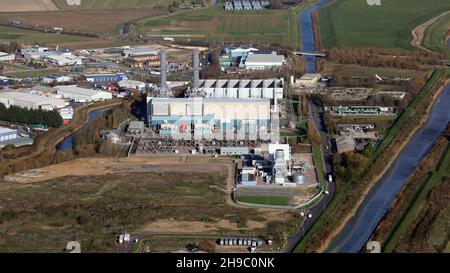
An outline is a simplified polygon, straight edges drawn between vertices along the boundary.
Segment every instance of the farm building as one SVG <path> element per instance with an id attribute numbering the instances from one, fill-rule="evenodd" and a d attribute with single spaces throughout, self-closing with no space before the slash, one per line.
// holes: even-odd
<path id="1" fill-rule="evenodd" d="M 84 75 L 86 79 L 87 82 L 96 83 L 108 83 L 117 82 L 128 79 L 126 75 L 123 73 L 117 73 L 115 74 L 86 74 Z"/>
<path id="2" fill-rule="evenodd" d="M 2 52 L 0 52 L 0 61 L 5 62 L 14 61 L 15 59 L 15 55 L 13 54 Z"/>
<path id="3" fill-rule="evenodd" d="M 74 85 L 69 85 L 67 86 L 58 86 L 54 87 L 57 89 L 57 94 L 61 95 L 65 98 L 71 99 L 76 101 L 79 102 L 85 102 L 105 100 L 112 99 L 112 93 L 101 91 L 91 89 L 81 88 L 78 87 Z"/>
<path id="4" fill-rule="evenodd" d="M 250 52 L 250 53 L 247 57 L 244 62 L 244 65 L 246 69 L 258 70 L 270 69 L 282 66 L 286 63 L 285 57 L 283 55 L 279 55 L 275 52 L 266 53 L 264 52 L 260 53 L 256 52 Z"/>
<path id="5" fill-rule="evenodd" d="M 236 80 L 214 79 L 199 80 L 199 89 L 206 98 L 232 98 L 241 99 L 252 98 L 277 99 L 283 99 L 284 79 L 276 79 L 254 80 L 246 79 Z"/>
<path id="6" fill-rule="evenodd" d="M 7 108 L 12 105 L 24 108 L 37 109 L 52 110 L 56 108 L 63 108 L 68 104 L 64 100 L 55 98 L 50 98 L 48 97 L 35 95 L 27 92 L 7 91 L 5 92 L 0 92 L 0 102 L 4 104 Z"/>
<path id="7" fill-rule="evenodd" d="M 195 137 L 210 136 L 215 133 L 233 132 L 237 130 L 242 130 L 248 133 L 255 133 L 259 130 L 268 130 L 271 124 L 270 99 L 233 99 L 225 98 L 221 99 L 205 98 L 147 98 L 147 111 L 149 115 L 148 119 L 150 127 L 157 129 L 161 135 L 172 136 L 193 130 Z"/>
<path id="8" fill-rule="evenodd" d="M 74 79 L 72 77 L 56 74 L 51 74 L 42 78 L 42 83 L 48 84 L 55 83 L 63 83 L 70 82 Z"/>

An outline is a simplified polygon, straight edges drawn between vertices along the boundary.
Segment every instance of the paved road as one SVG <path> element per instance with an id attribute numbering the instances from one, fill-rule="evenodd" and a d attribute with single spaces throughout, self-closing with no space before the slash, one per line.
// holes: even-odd
<path id="1" fill-rule="evenodd" d="M 292 252 L 304 236 L 310 229 L 320 216 L 331 201 L 334 195 L 335 191 L 335 183 L 333 182 L 331 183 L 327 182 L 327 190 L 329 194 L 324 196 L 324 198 L 314 207 L 308 210 L 304 211 L 305 215 L 311 214 L 313 216 L 311 218 L 307 218 L 299 231 L 292 235 L 288 237 L 287 248 L 286 246 L 285 252 Z M 326 174 L 332 173 L 332 158 L 330 140 L 328 136 L 323 117 L 323 114 L 320 107 L 316 104 L 310 100 L 308 101 L 309 115 L 313 120 L 316 126 L 320 133 L 322 141 L 322 149 L 324 160 L 325 169 L 324 170 Z M 326 178 L 325 181 L 329 181 Z M 299 214 L 301 211 L 299 209 Z"/>

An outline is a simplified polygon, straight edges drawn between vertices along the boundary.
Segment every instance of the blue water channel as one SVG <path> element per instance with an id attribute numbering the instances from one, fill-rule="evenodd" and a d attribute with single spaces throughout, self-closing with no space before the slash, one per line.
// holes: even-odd
<path id="1" fill-rule="evenodd" d="M 302 51 L 311 52 L 316 52 L 316 49 L 314 37 L 314 31 L 312 19 L 312 13 L 317 9 L 329 3 L 332 0 L 322 0 L 310 6 L 304 10 L 299 14 L 300 24 L 301 37 L 302 45 Z M 303 56 L 303 59 L 307 61 L 307 73 L 316 73 L 316 56 Z"/>
<path id="2" fill-rule="evenodd" d="M 72 134 L 68 136 L 63 140 L 56 145 L 56 150 L 59 151 L 63 152 L 73 148 L 74 135 L 72 132 Z M 100 117 L 101 117 L 104 112 L 111 108 L 100 108 L 102 109 L 97 109 L 92 111 L 88 113 L 88 119 L 86 123 L 87 124 L 84 124 L 82 128 L 84 128 Z"/>
<path id="3" fill-rule="evenodd" d="M 431 149 L 434 143 L 445 129 L 450 121 L 450 84 L 434 103 L 427 123 L 416 133 L 403 150 L 390 169 L 369 193 L 358 209 L 354 217 L 348 222 L 343 230 L 332 243 L 329 250 L 331 252 L 338 252 L 349 253 L 359 252 L 364 246 L 382 218 L 389 209 L 397 194 L 424 157 Z"/>

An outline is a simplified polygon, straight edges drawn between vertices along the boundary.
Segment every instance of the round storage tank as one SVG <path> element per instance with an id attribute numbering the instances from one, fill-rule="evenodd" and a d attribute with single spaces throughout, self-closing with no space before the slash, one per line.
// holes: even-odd
<path id="1" fill-rule="evenodd" d="M 299 184 L 306 184 L 306 178 L 305 174 L 301 173 L 295 173 L 292 175 L 292 179 L 294 183 Z"/>

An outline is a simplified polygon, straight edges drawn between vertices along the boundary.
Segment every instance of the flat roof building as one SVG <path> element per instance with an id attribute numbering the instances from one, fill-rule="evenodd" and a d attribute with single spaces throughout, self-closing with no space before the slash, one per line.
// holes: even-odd
<path id="1" fill-rule="evenodd" d="M 66 86 L 58 86 L 54 87 L 57 89 L 57 94 L 61 95 L 65 98 L 71 99 L 80 102 L 85 102 L 105 100 L 112 99 L 112 93 L 96 90 L 92 89 L 80 88 L 74 85 L 68 85 Z"/>
<path id="2" fill-rule="evenodd" d="M 350 136 L 346 135 L 342 135 L 335 138 L 335 140 L 338 154 L 339 153 L 343 153 L 355 150 L 356 146 L 354 138 Z"/>
<path id="3" fill-rule="evenodd" d="M 250 53 L 245 60 L 244 63 L 245 68 L 248 69 L 259 70 L 270 69 L 282 66 L 286 63 L 285 58 L 283 55 L 279 55 L 275 52 L 270 52 L 272 53 L 261 53 L 263 54 L 255 53 Z"/>
<path id="4" fill-rule="evenodd" d="M 4 92 L 0 92 L 0 102 L 4 104 L 7 108 L 12 105 L 24 108 L 34 109 L 38 109 L 51 110 L 57 108 L 61 108 L 65 107 L 68 103 L 61 99 L 54 98 L 36 95 L 27 92 L 8 91 Z"/>

